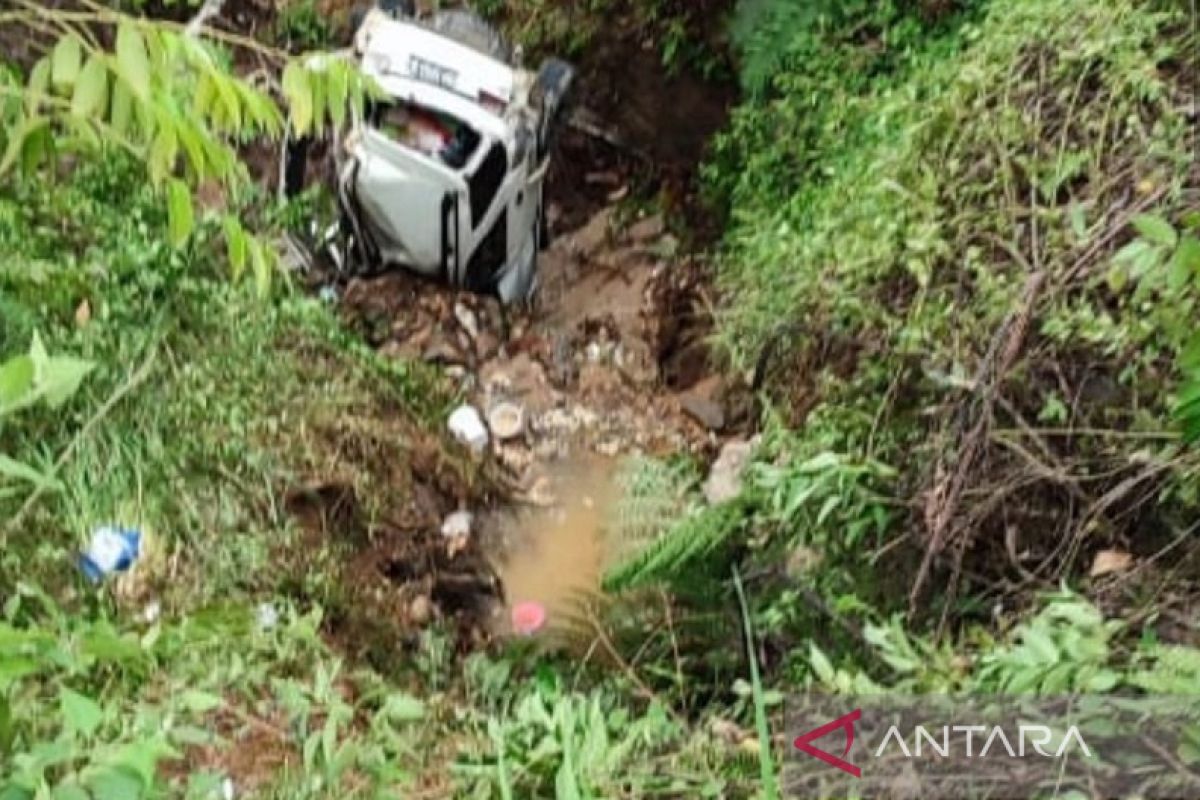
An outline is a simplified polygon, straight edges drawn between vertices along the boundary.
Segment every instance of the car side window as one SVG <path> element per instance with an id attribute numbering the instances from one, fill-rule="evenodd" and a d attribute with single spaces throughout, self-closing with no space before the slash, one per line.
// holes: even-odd
<path id="1" fill-rule="evenodd" d="M 500 188 L 508 169 L 508 160 L 504 146 L 497 141 L 491 147 L 475 172 L 469 179 L 471 217 L 473 228 L 479 225 Z"/>

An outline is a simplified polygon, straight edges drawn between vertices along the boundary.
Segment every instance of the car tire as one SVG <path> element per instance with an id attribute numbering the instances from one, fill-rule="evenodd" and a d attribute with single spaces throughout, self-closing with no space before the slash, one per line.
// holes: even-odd
<path id="1" fill-rule="evenodd" d="M 488 56 L 505 63 L 512 63 L 513 50 L 510 44 L 497 29 L 474 12 L 466 9 L 451 9 L 436 12 L 427 23 L 428 27 L 441 34 Z"/>

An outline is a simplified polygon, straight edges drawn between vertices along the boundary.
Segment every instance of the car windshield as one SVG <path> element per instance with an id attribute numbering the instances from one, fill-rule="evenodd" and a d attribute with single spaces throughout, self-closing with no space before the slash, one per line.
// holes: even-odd
<path id="1" fill-rule="evenodd" d="M 390 138 L 412 149 L 434 158 L 455 169 L 463 169 L 480 144 L 481 137 L 473 128 L 455 118 L 412 103 L 398 100 L 390 103 L 377 104 L 370 115 L 372 125 Z"/>

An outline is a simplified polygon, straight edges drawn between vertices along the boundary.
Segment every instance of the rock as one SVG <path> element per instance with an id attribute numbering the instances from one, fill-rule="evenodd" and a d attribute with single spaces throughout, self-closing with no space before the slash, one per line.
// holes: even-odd
<path id="1" fill-rule="evenodd" d="M 489 436 L 488 431 L 477 410 L 472 406 L 464 404 L 456 409 L 450 416 L 448 420 L 448 428 L 458 441 L 465 445 L 475 454 L 482 454 L 489 443 Z"/>
<path id="2" fill-rule="evenodd" d="M 463 363 L 465 359 L 457 347 L 447 338 L 439 334 L 434 334 L 422 354 L 422 359 L 428 362 L 456 364 Z"/>
<path id="3" fill-rule="evenodd" d="M 511 402 L 501 402 L 493 406 L 488 413 L 488 425 L 493 435 L 500 441 L 504 441 L 514 438 L 524 432 L 525 418 L 523 408 Z"/>
<path id="4" fill-rule="evenodd" d="M 1107 574 L 1126 571 L 1133 564 L 1133 557 L 1130 553 L 1119 550 L 1110 549 L 1097 552 L 1095 556 L 1089 573 L 1090 577 L 1099 577 Z"/>
<path id="5" fill-rule="evenodd" d="M 482 360 L 490 359 L 496 356 L 499 352 L 501 343 L 498 337 L 489 331 L 483 330 L 475 340 L 475 347 L 477 356 Z"/>
<path id="6" fill-rule="evenodd" d="M 432 619 L 432 604 L 428 596 L 422 594 L 413 598 L 409 605 L 408 612 L 409 621 L 413 624 L 418 626 L 427 624 Z"/>
<path id="7" fill-rule="evenodd" d="M 449 538 L 468 537 L 471 532 L 473 516 L 469 511 L 459 510 L 452 513 L 446 516 L 441 527 L 441 532 L 443 536 Z"/>
<path id="8" fill-rule="evenodd" d="M 723 404 L 717 399 L 723 394 L 723 385 L 720 376 L 711 376 L 698 382 L 690 389 L 679 396 L 680 405 L 683 411 L 709 430 L 720 431 L 725 425 L 725 414 Z"/>
<path id="9" fill-rule="evenodd" d="M 526 499 L 531 503 L 537 506 L 544 507 L 549 507 L 557 504 L 557 497 L 554 492 L 552 479 L 544 475 L 537 478 L 527 494 Z"/>
<path id="10" fill-rule="evenodd" d="M 679 399 L 683 411 L 702 425 L 708 430 L 717 431 L 721 430 L 725 425 L 724 411 L 721 405 L 709 398 L 693 394 L 686 394 Z"/>
<path id="11" fill-rule="evenodd" d="M 474 312 L 462 303 L 456 303 L 454 307 L 454 315 L 459 324 L 468 335 L 473 342 L 479 337 L 480 331 L 478 319 Z"/>
<path id="12" fill-rule="evenodd" d="M 637 244 L 646 244 L 662 236 L 665 231 L 665 223 L 661 214 L 654 214 L 640 220 L 629 227 L 627 233 L 629 240 Z"/>
<path id="13" fill-rule="evenodd" d="M 730 440 L 723 446 L 717 459 L 713 464 L 708 477 L 702 487 L 706 500 L 713 505 L 725 502 L 738 496 L 742 488 L 742 477 L 757 440 Z"/>

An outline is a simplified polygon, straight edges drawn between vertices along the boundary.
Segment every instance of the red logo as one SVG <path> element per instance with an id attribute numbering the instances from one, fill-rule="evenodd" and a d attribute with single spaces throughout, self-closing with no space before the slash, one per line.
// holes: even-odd
<path id="1" fill-rule="evenodd" d="M 816 728 L 794 739 L 794 747 L 824 762 L 856 777 L 861 777 L 861 769 L 843 759 L 848 753 L 854 741 L 854 723 L 862 717 L 861 708 L 855 710 Z M 841 758 L 809 744 L 814 741 L 838 729 L 844 729 L 846 734 L 846 744 Z"/>

